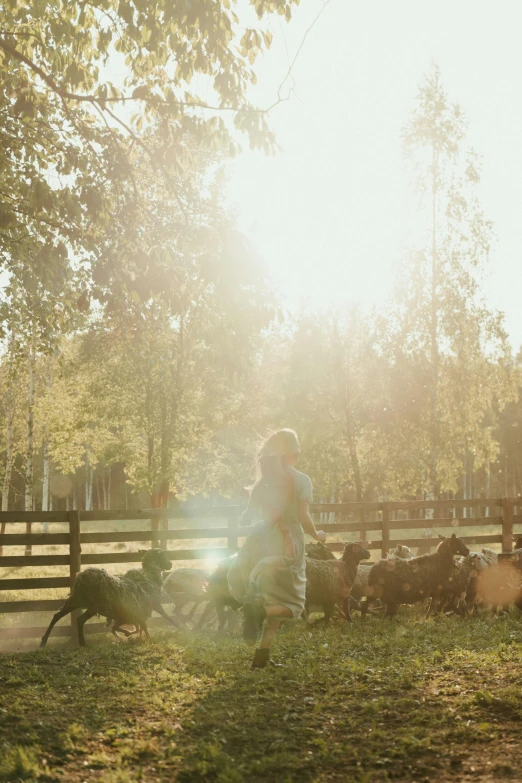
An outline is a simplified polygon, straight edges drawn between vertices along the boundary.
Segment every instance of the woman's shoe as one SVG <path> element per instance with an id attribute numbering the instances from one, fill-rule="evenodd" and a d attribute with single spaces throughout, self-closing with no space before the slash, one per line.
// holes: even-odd
<path id="1" fill-rule="evenodd" d="M 273 661 L 270 657 L 270 650 L 267 648 L 257 648 L 255 652 L 254 658 L 251 667 L 251 669 L 265 668 L 268 665 L 279 668 L 283 666 L 283 664 L 278 664 Z"/>
<path id="2" fill-rule="evenodd" d="M 268 664 L 270 660 L 270 650 L 267 648 L 255 649 L 254 657 L 251 668 L 254 669 L 261 668 L 265 668 Z"/>

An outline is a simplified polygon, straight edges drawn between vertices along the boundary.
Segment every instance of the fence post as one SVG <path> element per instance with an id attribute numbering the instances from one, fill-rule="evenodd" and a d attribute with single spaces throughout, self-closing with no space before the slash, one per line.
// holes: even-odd
<path id="1" fill-rule="evenodd" d="M 360 540 L 365 542 L 366 538 L 366 533 L 365 524 L 367 520 L 366 511 L 363 505 L 360 509 L 360 523 L 361 521 Z"/>
<path id="2" fill-rule="evenodd" d="M 166 535 L 167 530 L 168 532 L 169 526 L 168 517 L 162 515 L 159 520 L 159 532 L 160 530 L 159 540 L 157 546 L 167 551 L 168 541 Z"/>
<path id="3" fill-rule="evenodd" d="M 70 580 L 71 590 L 73 589 L 77 574 L 81 569 L 81 555 L 80 532 L 80 513 L 77 509 L 69 512 L 69 530 L 70 540 L 69 544 L 70 556 Z M 78 646 L 79 642 L 78 640 L 77 619 L 81 611 L 77 609 L 71 613 L 71 638 L 74 646 Z"/>
<path id="4" fill-rule="evenodd" d="M 513 547 L 513 508 L 514 502 L 512 498 L 503 498 L 502 504 L 503 506 L 502 533 L 502 552 L 511 552 Z"/>
<path id="5" fill-rule="evenodd" d="M 228 552 L 229 556 L 237 552 L 239 546 L 238 543 L 238 513 L 237 510 L 235 516 L 228 516 L 227 524 L 228 530 Z"/>
<path id="6" fill-rule="evenodd" d="M 386 558 L 388 554 L 390 543 L 390 530 L 389 526 L 390 518 L 390 514 L 389 505 L 387 501 L 382 504 L 382 533 L 381 552 L 382 558 Z"/>
<path id="7" fill-rule="evenodd" d="M 159 543 L 158 533 L 159 529 L 159 520 L 157 516 L 153 516 L 151 519 L 151 538 L 150 545 L 151 549 L 157 547 Z"/>

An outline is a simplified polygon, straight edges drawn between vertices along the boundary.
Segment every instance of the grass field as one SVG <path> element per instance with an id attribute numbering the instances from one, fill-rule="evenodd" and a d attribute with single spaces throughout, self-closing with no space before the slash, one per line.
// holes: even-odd
<path id="1" fill-rule="evenodd" d="M 61 640 L 44 651 L 0 655 L 0 781 L 43 781 L 119 783 L 282 781 L 475 781 L 521 780 L 522 774 L 522 614 L 500 618 L 484 615 L 474 619 L 445 618 L 423 621 L 420 612 L 405 609 L 394 622 L 373 617 L 363 626 L 358 616 L 353 625 L 339 624 L 326 629 L 298 624 L 279 634 L 272 654 L 286 665 L 281 669 L 249 671 L 250 652 L 239 639 L 161 632 L 149 642 L 112 643 L 108 637 L 89 637 L 89 649 L 75 650 Z"/>

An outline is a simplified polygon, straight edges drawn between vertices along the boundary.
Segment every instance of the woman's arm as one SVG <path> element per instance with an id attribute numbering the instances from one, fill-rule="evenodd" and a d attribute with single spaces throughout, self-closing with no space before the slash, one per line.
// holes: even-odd
<path id="1" fill-rule="evenodd" d="M 246 508 L 242 514 L 240 518 L 240 526 L 248 526 L 252 520 L 253 517 L 255 517 L 258 507 L 253 491 L 249 498 L 248 504 Z"/>
<path id="2" fill-rule="evenodd" d="M 298 500 L 298 515 L 299 521 L 305 533 L 306 533 L 316 540 L 324 543 L 327 537 L 325 532 L 321 530 L 317 531 L 309 512 L 309 500 Z"/>

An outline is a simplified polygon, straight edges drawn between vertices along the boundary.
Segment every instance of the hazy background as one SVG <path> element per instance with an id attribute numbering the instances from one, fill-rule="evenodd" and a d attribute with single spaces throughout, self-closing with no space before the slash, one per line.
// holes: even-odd
<path id="1" fill-rule="evenodd" d="M 480 198 L 488 216 L 494 223 L 496 238 L 484 287 L 490 304 L 505 311 L 507 327 L 516 350 L 522 342 L 522 320 L 519 303 L 522 280 L 520 215 L 522 210 L 522 113 L 520 91 L 522 63 L 520 3 L 508 0 L 500 4 L 462 0 L 458 3 L 445 1 L 430 5 L 413 1 L 349 3 L 344 0 L 330 0 L 310 33 L 282 93 L 294 86 L 295 94 L 272 110 L 272 123 L 283 151 L 274 158 L 245 150 L 233 167 L 229 189 L 241 226 L 260 251 L 289 306 L 340 307 L 351 301 L 382 307 L 393 284 L 393 266 L 418 237 L 417 197 L 412 191 L 402 155 L 400 135 L 413 104 L 419 82 L 433 59 L 438 63 L 450 99 L 461 104 L 469 120 L 469 142 L 484 159 Z M 256 65 L 261 86 L 255 97 L 262 106 L 271 104 L 306 31 L 323 4 L 309 0 L 297 8 L 291 25 L 275 21 L 273 51 Z"/>

